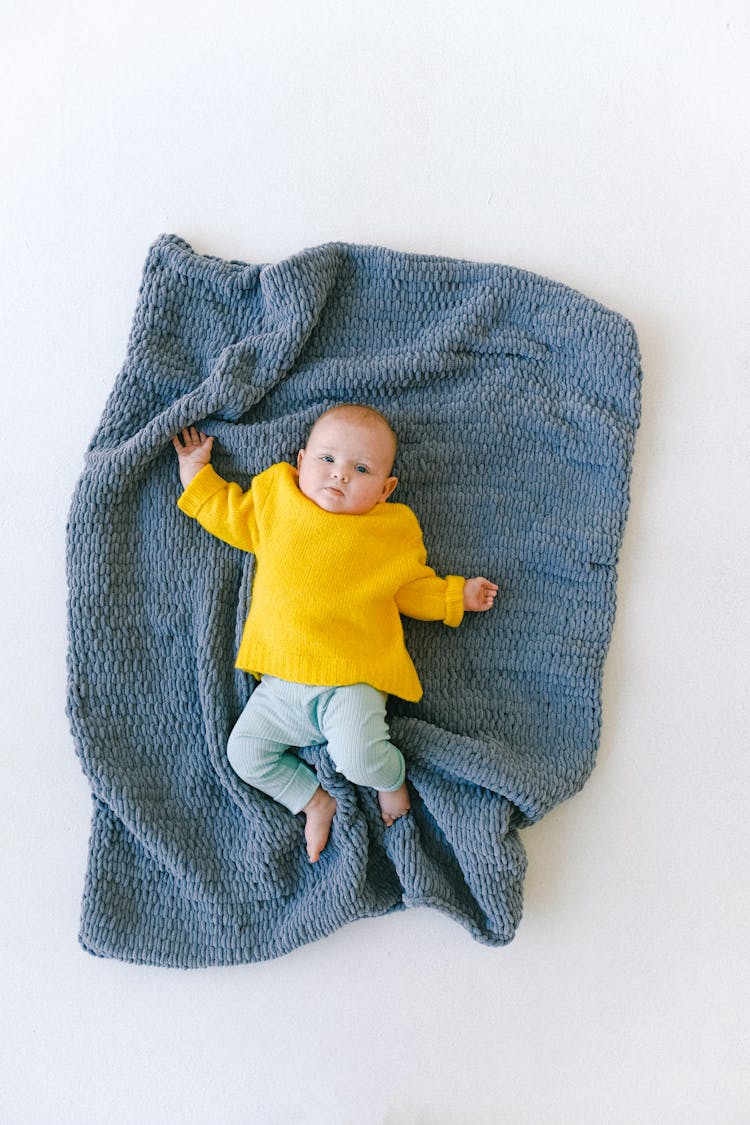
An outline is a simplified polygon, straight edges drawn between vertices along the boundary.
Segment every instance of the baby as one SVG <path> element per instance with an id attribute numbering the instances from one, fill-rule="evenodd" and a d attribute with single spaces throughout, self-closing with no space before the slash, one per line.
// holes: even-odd
<path id="1" fill-rule="evenodd" d="M 260 679 L 230 735 L 227 748 L 230 765 L 242 779 L 305 818 L 305 834 L 309 861 L 316 862 L 327 842 L 337 801 L 319 784 L 315 773 L 290 748 L 325 743 L 337 769 L 355 784 L 376 788 L 383 823 L 389 826 L 410 809 L 403 754 L 390 741 L 385 712 L 388 694 L 417 702 L 423 694 L 416 670 L 406 650 L 400 614 L 457 626 L 466 611 L 490 610 L 499 587 L 485 578 L 439 577 L 427 565 L 422 533 L 414 513 L 404 504 L 386 503 L 398 484 L 392 470 L 398 441 L 385 417 L 372 407 L 348 403 L 328 409 L 315 422 L 295 466 L 281 462 L 256 475 L 247 491 L 221 478 L 210 464 L 213 438 L 191 427 L 173 437 L 184 491 L 177 502 L 180 509 L 217 537 L 257 556 L 251 603 L 235 665 Z"/>

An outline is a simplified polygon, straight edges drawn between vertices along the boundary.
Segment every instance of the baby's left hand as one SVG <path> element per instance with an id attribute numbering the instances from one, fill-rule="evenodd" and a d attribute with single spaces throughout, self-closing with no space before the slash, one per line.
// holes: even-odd
<path id="1" fill-rule="evenodd" d="M 499 587 L 495 584 L 482 577 L 467 579 L 464 586 L 463 599 L 464 610 L 479 612 L 489 610 L 494 603 Z"/>

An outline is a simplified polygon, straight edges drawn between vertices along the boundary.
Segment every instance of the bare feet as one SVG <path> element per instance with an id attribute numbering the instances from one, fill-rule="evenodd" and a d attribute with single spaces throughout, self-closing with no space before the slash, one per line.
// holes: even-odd
<path id="1" fill-rule="evenodd" d="M 317 861 L 328 840 L 332 821 L 337 807 L 336 800 L 325 790 L 320 785 L 302 811 L 306 815 L 305 832 L 308 855 L 311 863 Z"/>
<path id="2" fill-rule="evenodd" d="M 378 790 L 377 793 L 383 821 L 388 826 L 392 825 L 396 819 L 408 812 L 410 808 L 410 800 L 405 781 L 397 790 L 392 791 Z"/>

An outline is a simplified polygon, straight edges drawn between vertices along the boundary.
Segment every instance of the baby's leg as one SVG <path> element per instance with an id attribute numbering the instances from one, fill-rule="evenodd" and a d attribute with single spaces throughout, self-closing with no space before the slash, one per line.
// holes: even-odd
<path id="1" fill-rule="evenodd" d="M 228 759 L 233 769 L 244 781 L 280 802 L 294 813 L 304 812 L 306 819 L 305 831 L 308 853 L 312 862 L 316 861 L 327 841 L 337 802 L 319 784 L 315 773 L 290 751 L 290 739 L 295 739 L 293 745 L 305 745 L 319 739 L 319 735 L 300 714 L 293 713 L 287 697 L 293 694 L 295 686 L 266 677 L 255 690 L 232 731 L 227 746 Z"/>
<path id="2" fill-rule="evenodd" d="M 383 821 L 389 826 L 410 809 L 410 800 L 405 781 L 405 762 L 400 750 L 391 743 L 385 713 L 386 695 L 366 684 L 356 684 L 338 688 L 331 698 L 321 719 L 321 729 L 328 739 L 329 752 L 338 769 L 353 783 L 376 788 Z"/>
<path id="3" fill-rule="evenodd" d="M 337 802 L 320 786 L 314 773 L 282 744 L 238 734 L 233 731 L 228 744 L 228 757 L 233 769 L 244 781 L 282 803 L 294 813 L 303 812 L 306 818 L 305 831 L 307 851 L 311 862 L 316 862 L 327 842 Z"/>
<path id="4" fill-rule="evenodd" d="M 317 776 L 290 751 L 288 745 L 271 740 L 255 737 L 245 733 L 234 726 L 227 745 L 227 754 L 230 765 L 242 780 L 265 793 L 295 813 L 302 811 L 318 787 Z"/>

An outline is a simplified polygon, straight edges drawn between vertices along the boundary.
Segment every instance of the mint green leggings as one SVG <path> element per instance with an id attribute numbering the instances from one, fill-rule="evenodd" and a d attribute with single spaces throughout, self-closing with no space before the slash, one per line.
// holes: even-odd
<path id="1" fill-rule="evenodd" d="M 316 774 L 289 749 L 328 742 L 328 751 L 338 771 L 355 784 L 390 791 L 398 789 L 405 779 L 404 755 L 390 742 L 385 714 L 386 694 L 364 683 L 336 687 L 314 686 L 285 681 L 265 674 L 252 694 L 229 737 L 227 751 L 230 765 L 243 780 L 297 813 L 303 809 L 319 786 Z"/>

